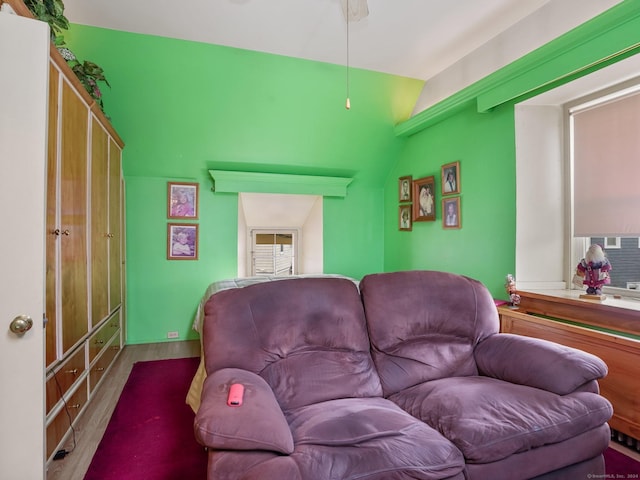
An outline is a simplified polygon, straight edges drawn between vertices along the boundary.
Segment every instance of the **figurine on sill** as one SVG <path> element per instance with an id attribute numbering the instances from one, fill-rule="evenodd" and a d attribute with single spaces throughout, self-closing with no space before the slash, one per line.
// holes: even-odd
<path id="1" fill-rule="evenodd" d="M 520 305 L 521 298 L 516 289 L 516 282 L 514 277 L 511 273 L 506 276 L 505 289 L 509 296 L 510 303 L 509 307 L 515 309 L 519 308 L 519 303 Z"/>
<path id="2" fill-rule="evenodd" d="M 601 246 L 597 244 L 592 244 L 587 251 L 584 257 L 577 266 L 573 283 L 578 286 L 587 285 L 587 295 L 601 296 L 603 285 L 610 283 L 610 277 L 609 272 L 612 268 L 610 263 L 605 254 Z"/>

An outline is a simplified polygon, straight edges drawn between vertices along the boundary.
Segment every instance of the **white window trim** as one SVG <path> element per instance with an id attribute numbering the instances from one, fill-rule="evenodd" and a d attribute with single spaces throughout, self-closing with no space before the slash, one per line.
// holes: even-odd
<path id="1" fill-rule="evenodd" d="M 568 124 L 568 116 L 563 105 L 572 100 L 611 85 L 637 78 L 640 73 L 640 58 L 631 57 L 585 77 L 515 105 L 516 155 L 516 265 L 515 274 L 519 290 L 563 290 L 571 287 L 571 282 L 576 266 L 586 251 L 585 239 L 573 239 L 571 167 L 565 159 L 570 158 L 569 143 L 566 138 L 564 126 Z M 608 287 L 604 291 L 612 290 L 627 297 L 636 296 L 634 291 Z"/>
<path id="2" fill-rule="evenodd" d="M 620 249 L 621 247 L 621 237 L 604 237 L 604 243 L 603 248 L 606 249 Z M 612 243 L 609 242 L 612 241 Z"/>

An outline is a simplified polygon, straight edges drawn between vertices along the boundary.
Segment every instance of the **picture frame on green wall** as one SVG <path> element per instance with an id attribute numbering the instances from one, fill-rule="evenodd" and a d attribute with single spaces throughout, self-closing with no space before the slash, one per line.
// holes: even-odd
<path id="1" fill-rule="evenodd" d="M 412 211 L 411 213 L 412 205 L 399 205 L 399 231 L 412 231 Z"/>
<path id="2" fill-rule="evenodd" d="M 403 176 L 398 179 L 399 202 L 403 203 L 412 202 L 412 176 Z"/>
<path id="3" fill-rule="evenodd" d="M 198 219 L 198 197 L 199 183 L 188 183 L 168 182 L 167 189 L 167 215 L 169 219 Z"/>
<path id="4" fill-rule="evenodd" d="M 413 222 L 426 221 L 435 221 L 436 216 L 435 195 L 435 176 L 429 176 L 418 179 L 413 182 L 413 195 L 415 200 L 413 204 Z"/>
<path id="5" fill-rule="evenodd" d="M 448 195 L 459 194 L 461 190 L 460 187 L 460 161 L 450 163 L 446 164 L 441 167 L 442 191 L 442 195 Z"/>
<path id="6" fill-rule="evenodd" d="M 198 224 L 187 224 L 169 223 L 167 230 L 167 260 L 198 260 Z"/>
<path id="7" fill-rule="evenodd" d="M 449 198 L 442 198 L 442 213 L 443 229 L 461 229 L 460 197 L 451 197 Z"/>

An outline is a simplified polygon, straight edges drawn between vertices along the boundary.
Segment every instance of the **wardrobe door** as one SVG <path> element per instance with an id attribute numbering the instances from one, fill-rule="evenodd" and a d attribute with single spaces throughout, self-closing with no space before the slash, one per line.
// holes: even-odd
<path id="1" fill-rule="evenodd" d="M 88 332 L 87 236 L 87 144 L 89 115 L 88 108 L 65 79 L 62 86 L 60 152 L 60 247 L 62 334 L 63 353 L 68 351 L 74 345 Z"/>
<path id="2" fill-rule="evenodd" d="M 47 165 L 46 221 L 46 288 L 45 313 L 47 320 L 45 334 L 46 338 L 45 355 L 46 365 L 50 366 L 57 358 L 57 338 L 59 334 L 57 324 L 57 303 L 56 282 L 58 265 L 56 248 L 60 238 L 60 233 L 57 215 L 57 207 L 58 189 L 57 185 L 58 175 L 57 149 L 58 141 L 58 123 L 59 89 L 60 82 L 58 70 L 50 63 L 49 79 L 48 140 Z"/>
<path id="3" fill-rule="evenodd" d="M 93 117 L 91 133 L 91 257 L 92 327 L 97 326 L 108 314 L 108 259 L 109 237 L 108 212 L 108 150 L 109 140 L 106 132 L 97 120 Z"/>
<path id="4" fill-rule="evenodd" d="M 122 211 L 121 194 L 121 186 L 122 182 L 121 171 L 121 150 L 114 140 L 110 138 L 109 145 L 109 254 L 109 278 L 110 282 L 109 297 L 110 312 L 113 312 L 122 302 L 122 256 L 121 247 L 122 243 L 121 218 Z"/>

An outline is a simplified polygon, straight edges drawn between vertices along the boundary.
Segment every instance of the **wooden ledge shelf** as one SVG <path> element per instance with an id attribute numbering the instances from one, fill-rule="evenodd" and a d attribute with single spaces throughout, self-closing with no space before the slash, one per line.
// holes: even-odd
<path id="1" fill-rule="evenodd" d="M 612 295 L 607 295 L 606 299 L 600 302 L 580 298 L 582 291 L 574 290 L 552 290 L 550 291 L 524 291 L 518 292 L 521 296 L 521 302 L 518 311 L 569 320 L 584 325 L 624 333 L 636 336 L 640 339 L 640 300 L 628 299 L 614 299 Z"/>

